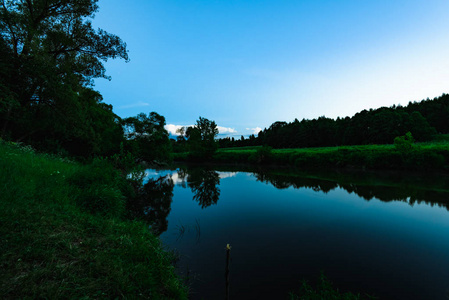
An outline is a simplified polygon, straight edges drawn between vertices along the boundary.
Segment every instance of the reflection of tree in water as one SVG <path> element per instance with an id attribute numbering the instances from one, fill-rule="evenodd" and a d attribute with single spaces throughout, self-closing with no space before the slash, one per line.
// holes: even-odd
<path id="1" fill-rule="evenodd" d="M 188 187 L 186 185 L 186 181 L 188 174 L 186 170 L 184 169 L 179 169 L 177 172 L 178 177 L 180 181 L 181 182 L 179 184 L 184 188 Z"/>
<path id="2" fill-rule="evenodd" d="M 288 181 L 282 180 L 284 179 L 280 176 L 270 176 L 267 174 L 261 172 L 259 173 L 254 173 L 254 175 L 258 181 L 263 182 L 269 183 L 273 185 L 275 187 L 279 189 L 285 189 L 291 186 L 291 185 Z"/>
<path id="3" fill-rule="evenodd" d="M 285 189 L 290 187 L 299 188 L 305 187 L 313 189 L 315 191 L 321 191 L 325 193 L 338 187 L 338 184 L 334 182 L 325 180 L 318 180 L 309 178 L 299 177 L 294 177 L 286 175 L 276 175 L 265 173 L 258 172 L 260 173 L 254 173 L 254 175 L 258 181 L 269 183 L 275 187 L 279 189 Z"/>
<path id="4" fill-rule="evenodd" d="M 395 201 L 401 201 L 406 202 L 411 205 L 418 204 L 423 202 L 432 206 L 437 205 L 445 208 L 449 210 L 449 201 L 448 192 L 444 190 L 442 191 L 433 190 L 428 188 L 424 189 L 412 183 L 408 183 L 400 182 L 390 186 L 386 185 L 379 185 L 372 182 L 363 182 L 363 179 L 358 179 L 357 183 L 345 181 L 341 182 L 337 178 L 334 180 L 327 180 L 297 176 L 282 175 L 258 172 L 253 174 L 258 181 L 269 183 L 280 189 L 284 189 L 289 187 L 300 188 L 310 188 L 316 191 L 328 192 L 339 187 L 345 190 L 349 193 L 354 193 L 359 196 L 368 201 L 374 198 L 378 199 L 384 202 Z"/>
<path id="5" fill-rule="evenodd" d="M 166 231 L 168 226 L 167 218 L 171 210 L 171 205 L 173 194 L 174 183 L 170 176 L 162 176 L 157 179 L 150 179 L 146 184 L 142 186 L 133 202 L 128 204 L 128 208 L 133 218 L 141 219 L 151 225 L 151 228 L 154 234 L 159 235 Z"/>
<path id="6" fill-rule="evenodd" d="M 218 173 L 212 170 L 197 168 L 188 171 L 188 185 L 191 189 L 194 194 L 193 200 L 198 201 L 202 208 L 205 208 L 213 204 L 217 204 L 220 194 L 220 189 L 217 187 L 220 183 L 220 178 Z"/>

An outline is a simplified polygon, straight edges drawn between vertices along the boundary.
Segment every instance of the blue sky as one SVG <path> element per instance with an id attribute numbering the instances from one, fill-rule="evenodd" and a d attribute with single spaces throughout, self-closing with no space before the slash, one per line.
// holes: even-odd
<path id="1" fill-rule="evenodd" d="M 223 134 L 248 135 L 277 121 L 289 121 L 316 118 L 323 115 L 332 118 L 350 116 L 361 110 L 417 101 L 449 92 L 449 0 L 367 0 L 363 1 L 311 0 L 262 0 L 258 1 L 210 0 L 206 1 L 174 0 L 101 0 L 93 25 L 118 35 L 127 43 L 131 60 L 128 64 L 121 60 L 111 60 L 106 63 L 107 74 L 113 77 L 111 81 L 95 79 L 95 88 L 101 92 L 105 102 L 113 105 L 115 111 L 121 118 L 154 111 L 164 116 L 170 129 L 180 125 L 193 125 L 200 116 L 216 121 Z"/>

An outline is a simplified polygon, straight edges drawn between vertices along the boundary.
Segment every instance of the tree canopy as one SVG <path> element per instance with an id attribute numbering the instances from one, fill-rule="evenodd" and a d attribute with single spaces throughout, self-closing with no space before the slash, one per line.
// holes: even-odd
<path id="1" fill-rule="evenodd" d="M 333 119 L 322 116 L 313 120 L 304 119 L 300 121 L 296 119 L 292 122 L 275 122 L 269 127 L 260 132 L 257 138 L 253 136 L 243 140 L 235 140 L 228 138 L 219 140 L 220 147 L 235 147 L 263 145 L 268 145 L 274 148 L 287 148 L 320 147 L 346 145 L 377 144 L 392 144 L 396 137 L 405 135 L 409 131 L 418 142 L 431 140 L 438 133 L 449 134 L 449 95 L 444 94 L 434 99 L 427 99 L 420 102 L 411 102 L 406 106 L 383 107 L 376 109 L 364 110 L 351 117 Z"/>
<path id="2" fill-rule="evenodd" d="M 133 153 L 138 157 L 144 160 L 149 161 L 160 160 L 165 161 L 169 160 L 169 156 L 171 151 L 171 147 L 168 131 L 164 128 L 165 124 L 165 118 L 154 111 L 148 114 L 141 113 L 136 116 L 123 119 L 122 124 L 129 147 L 129 151 Z"/>
<path id="3" fill-rule="evenodd" d="M 108 130 L 102 132 L 99 127 L 106 126 L 114 132 L 113 136 L 118 137 L 120 130 L 119 119 L 112 111 L 111 106 L 103 104 L 101 95 L 92 90 L 93 78 L 110 78 L 105 74 L 104 62 L 111 58 L 121 58 L 129 61 L 126 45 L 120 38 L 101 29 L 94 30 L 91 21 L 98 9 L 97 0 L 2 0 L 0 10 L 0 111 L 1 137 L 19 141 L 25 141 L 45 150 L 52 150 L 56 148 L 71 152 L 67 145 L 74 144 L 77 140 L 89 145 L 89 140 L 101 136 L 100 140 L 111 140 L 106 136 Z M 110 151 L 91 144 L 83 155 Z M 105 125 L 98 124 L 101 120 L 108 120 Z"/>
<path id="4" fill-rule="evenodd" d="M 189 146 L 191 154 L 197 157 L 209 157 L 218 149 L 218 145 L 215 139 L 219 132 L 215 121 L 211 121 L 203 117 L 199 117 L 195 126 L 187 128 L 186 132 L 186 136 L 188 139 Z"/>

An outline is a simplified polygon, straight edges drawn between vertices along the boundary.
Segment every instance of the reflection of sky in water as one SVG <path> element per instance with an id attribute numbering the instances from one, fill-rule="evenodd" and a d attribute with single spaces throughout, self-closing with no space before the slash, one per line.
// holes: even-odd
<path id="1" fill-rule="evenodd" d="M 167 217 L 168 229 L 160 236 L 164 244 L 180 253 L 179 267 L 181 272 L 189 272 L 200 278 L 192 283 L 193 294 L 191 299 L 221 299 L 224 282 L 224 248 L 227 243 L 232 244 L 231 281 L 231 299 L 282 299 L 288 292 L 297 289 L 301 279 L 315 280 L 322 270 L 338 286 L 343 289 L 378 294 L 381 299 L 438 299 L 449 287 L 449 238 L 449 221 L 447 208 L 418 202 L 410 205 L 412 195 L 416 197 L 419 190 L 386 187 L 343 184 L 315 179 L 271 176 L 264 174 L 241 172 L 216 172 L 220 179 L 219 185 L 204 185 L 202 192 L 207 194 L 207 189 L 219 188 L 219 200 L 213 205 L 204 206 L 194 199 L 195 190 L 187 185 L 187 174 L 181 170 L 147 170 L 149 179 L 170 175 L 175 184 L 170 212 Z M 436 198 L 433 194 L 423 194 L 423 199 Z M 359 194 L 374 196 L 369 201 L 362 198 Z"/>
<path id="2" fill-rule="evenodd" d="M 185 185 L 189 176 L 188 174 L 182 175 L 180 177 L 179 170 L 180 169 L 172 170 L 165 170 L 147 169 L 146 171 L 145 169 L 145 174 L 144 183 L 148 181 L 150 178 L 155 179 L 159 178 L 160 177 L 170 176 L 173 181 L 174 185 Z M 218 173 L 220 179 L 223 179 L 235 177 L 239 172 L 222 172 L 220 171 L 216 173 Z"/>

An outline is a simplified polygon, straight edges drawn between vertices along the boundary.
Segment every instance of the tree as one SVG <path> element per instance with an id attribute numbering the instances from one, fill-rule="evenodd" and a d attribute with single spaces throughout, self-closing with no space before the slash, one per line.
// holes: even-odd
<path id="1" fill-rule="evenodd" d="M 91 87 L 93 78 L 107 78 L 103 63 L 110 58 L 122 58 L 128 61 L 126 45 L 120 38 L 101 29 L 94 30 L 90 20 L 98 9 L 97 0 L 1 0 L 0 9 L 0 63 L 2 71 L 0 83 L 0 124 L 2 124 L 1 135 L 19 141 L 46 143 L 47 148 L 56 142 L 59 146 L 79 135 L 80 126 L 71 126 L 71 124 L 82 124 L 86 115 L 80 112 L 85 91 Z M 98 100 L 95 105 L 101 106 Z"/>
<path id="2" fill-rule="evenodd" d="M 210 157 L 216 151 L 218 147 L 217 143 L 215 139 L 219 132 L 216 123 L 205 118 L 199 117 L 195 126 L 191 127 L 186 130 L 186 135 L 188 139 L 191 154 L 196 157 Z"/>
<path id="3" fill-rule="evenodd" d="M 165 118 L 154 111 L 147 115 L 143 113 L 138 114 L 136 117 L 131 117 L 123 119 L 122 123 L 123 129 L 129 145 L 130 151 L 140 158 L 147 161 L 161 160 L 166 161 L 170 159 L 171 147 L 168 131 L 164 128 L 165 124 Z"/>
<path id="4" fill-rule="evenodd" d="M 70 112 L 71 106 L 66 107 L 67 111 L 65 114 L 59 116 L 58 127 L 52 127 L 48 123 L 48 127 L 53 129 L 52 135 L 48 133 L 37 132 L 32 138 L 36 140 L 34 144 L 45 142 L 46 137 L 52 140 L 60 140 L 59 143 L 63 149 L 70 149 L 70 154 L 83 157 L 94 156 L 111 156 L 120 151 L 120 144 L 124 142 L 124 137 L 122 128 L 120 124 L 121 119 L 113 113 L 112 106 L 102 102 L 102 96 L 96 91 L 89 88 L 84 88 L 80 93 L 76 99 L 77 103 L 76 108 Z M 55 121 L 58 117 L 54 115 L 50 120 Z M 40 145 L 43 149 L 46 145 Z M 63 120 L 63 116 L 67 116 Z"/>
<path id="5" fill-rule="evenodd" d="M 177 133 L 180 135 L 177 137 L 177 141 L 179 142 L 183 142 L 185 141 L 186 127 L 181 127 L 177 129 L 176 132 Z"/>
<path id="6" fill-rule="evenodd" d="M 436 132 L 435 128 L 431 127 L 427 121 L 422 115 L 419 111 L 415 111 L 410 114 L 410 129 L 413 134 L 414 138 L 415 136 L 418 141 L 426 141 L 430 140 L 435 136 L 437 132 Z M 445 116 L 448 117 L 448 115 Z"/>

